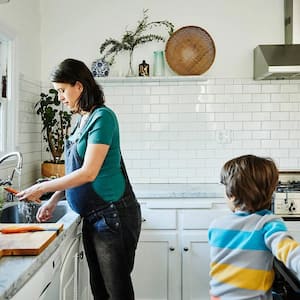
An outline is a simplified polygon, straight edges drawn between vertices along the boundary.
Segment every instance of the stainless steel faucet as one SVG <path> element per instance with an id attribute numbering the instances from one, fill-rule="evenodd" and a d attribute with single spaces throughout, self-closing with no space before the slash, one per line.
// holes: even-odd
<path id="1" fill-rule="evenodd" d="M 11 185 L 15 172 L 17 172 L 20 176 L 21 174 L 23 163 L 23 158 L 21 153 L 19 152 L 11 152 L 7 154 L 0 158 L 0 164 L 9 158 L 14 157 L 18 158 L 17 159 L 17 164 L 15 168 L 13 170 L 11 176 L 10 176 L 5 180 L 0 179 L 0 186 L 3 185 Z"/>

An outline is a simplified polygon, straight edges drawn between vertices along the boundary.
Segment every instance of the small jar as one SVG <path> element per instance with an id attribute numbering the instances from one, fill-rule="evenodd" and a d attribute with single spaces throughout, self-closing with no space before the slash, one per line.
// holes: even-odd
<path id="1" fill-rule="evenodd" d="M 139 76 L 149 76 L 150 73 L 150 69 L 149 64 L 148 65 L 144 59 L 140 65 L 139 63 Z"/>

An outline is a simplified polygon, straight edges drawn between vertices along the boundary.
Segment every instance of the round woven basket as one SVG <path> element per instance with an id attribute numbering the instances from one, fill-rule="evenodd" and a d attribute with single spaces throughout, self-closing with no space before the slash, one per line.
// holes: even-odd
<path id="1" fill-rule="evenodd" d="M 173 71 L 180 75 L 200 75 L 207 71 L 213 63 L 215 58 L 215 45 L 213 40 L 209 34 L 202 28 L 195 26 L 185 26 L 174 32 L 168 40 L 166 44 L 165 54 L 168 64 Z"/>

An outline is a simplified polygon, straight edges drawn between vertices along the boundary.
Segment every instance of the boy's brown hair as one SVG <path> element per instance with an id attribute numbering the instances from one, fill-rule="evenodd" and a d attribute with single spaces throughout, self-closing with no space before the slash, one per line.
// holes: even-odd
<path id="1" fill-rule="evenodd" d="M 265 209 L 270 209 L 272 200 L 273 193 L 278 183 L 278 170 L 274 162 L 271 158 L 264 158 L 251 155 L 244 155 L 230 160 L 225 163 L 221 170 L 221 183 L 225 185 L 226 193 L 227 197 L 230 198 L 234 197 L 233 203 L 234 207 L 240 209 L 238 210 L 253 212 Z"/>

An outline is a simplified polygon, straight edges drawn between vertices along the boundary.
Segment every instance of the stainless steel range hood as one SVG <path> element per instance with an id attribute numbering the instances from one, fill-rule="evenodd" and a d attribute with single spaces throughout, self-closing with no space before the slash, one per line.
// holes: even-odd
<path id="1" fill-rule="evenodd" d="M 257 80 L 285 79 L 300 79 L 300 44 L 293 44 L 291 45 L 261 45 L 257 46 L 254 50 L 254 79 Z"/>
<path id="2" fill-rule="evenodd" d="M 259 45 L 254 50 L 254 80 L 260 80 L 285 79 L 300 79 L 300 39 L 299 41 L 300 33 L 300 0 L 285 0 L 284 13 L 285 11 L 285 44 L 279 45 Z"/>

